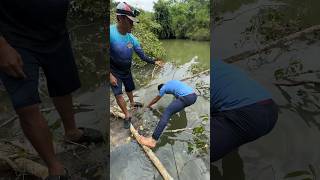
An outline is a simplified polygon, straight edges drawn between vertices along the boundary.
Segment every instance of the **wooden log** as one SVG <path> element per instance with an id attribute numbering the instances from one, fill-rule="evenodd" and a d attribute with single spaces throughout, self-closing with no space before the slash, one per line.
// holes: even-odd
<path id="1" fill-rule="evenodd" d="M 122 118 L 120 119 L 125 119 L 125 114 L 123 114 L 120 108 L 116 107 L 111 107 L 110 110 L 110 114 L 114 116 L 115 117 Z"/>
<path id="2" fill-rule="evenodd" d="M 162 176 L 164 180 L 173 180 L 173 179 L 165 168 L 161 162 L 152 151 L 151 149 L 146 146 L 141 144 L 140 140 L 140 136 L 137 131 L 133 126 L 131 123 L 130 128 L 130 130 L 136 139 L 137 141 L 142 147 L 145 152 L 148 156 L 149 158 L 153 163 L 156 168 L 157 168 L 159 172 Z"/>
<path id="3" fill-rule="evenodd" d="M 4 170 L 8 170 L 12 169 L 13 171 L 27 173 L 40 178 L 45 179 L 48 175 L 48 168 L 36 162 L 29 159 L 23 158 L 17 158 L 13 160 L 9 159 L 11 158 L 4 157 L 0 157 L 0 161 L 1 169 Z"/>
<path id="4" fill-rule="evenodd" d="M 185 81 L 196 77 L 206 73 L 210 72 L 210 69 L 206 69 L 208 70 L 205 70 L 196 74 L 192 75 L 192 76 L 181 79 L 179 80 L 181 81 Z M 151 84 L 144 86 L 144 88 L 148 88 L 157 84 L 158 83 L 154 83 L 152 84 Z"/>
<path id="5" fill-rule="evenodd" d="M 292 41 L 301 37 L 307 34 L 314 33 L 312 32 L 320 31 L 320 25 L 316 25 L 311 27 L 310 27 L 298 32 L 293 33 L 287 36 L 273 42 L 267 45 L 260 49 L 255 49 L 249 50 L 233 56 L 227 58 L 222 60 L 228 63 L 234 63 L 238 61 L 242 60 L 260 53 L 263 52 L 270 50 L 286 43 L 290 41 Z"/>
<path id="6" fill-rule="evenodd" d="M 188 130 L 194 130 L 191 128 L 183 128 L 181 129 L 167 130 L 166 130 L 163 132 L 170 133 L 174 133 Z"/>
<path id="7" fill-rule="evenodd" d="M 279 86 L 288 86 L 288 87 L 292 86 L 296 86 L 308 84 L 320 84 L 320 81 L 312 81 L 308 80 L 302 81 L 297 81 L 291 80 L 291 82 L 287 83 L 289 82 L 277 82 L 273 83 L 274 85 Z"/>
<path id="8" fill-rule="evenodd" d="M 48 175 L 48 169 L 42 165 L 38 163 L 28 159 L 24 158 L 18 158 L 13 161 L 16 165 L 18 169 L 18 171 L 22 172 L 26 172 L 40 178 L 45 179 Z"/>
<path id="9" fill-rule="evenodd" d="M 206 69 L 208 70 L 203 71 L 193 75 L 193 76 L 182 79 L 179 81 L 185 81 L 193 78 L 201 75 L 206 73 L 210 72 L 210 69 Z"/>

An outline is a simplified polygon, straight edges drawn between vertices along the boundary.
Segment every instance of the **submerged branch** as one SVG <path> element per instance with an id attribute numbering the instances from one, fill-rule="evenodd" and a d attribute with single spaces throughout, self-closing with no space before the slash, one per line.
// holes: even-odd
<path id="1" fill-rule="evenodd" d="M 288 86 L 288 87 L 292 86 L 296 86 L 308 84 L 320 84 L 320 81 L 308 81 L 310 80 L 301 81 L 289 80 L 292 82 L 288 83 L 283 83 L 277 82 L 273 83 L 274 85 L 279 86 Z"/>
<path id="2" fill-rule="evenodd" d="M 235 62 L 243 60 L 247 58 L 272 49 L 280 46 L 290 41 L 292 41 L 301 37 L 307 34 L 313 33 L 317 31 L 320 31 L 320 25 L 317 25 L 310 27 L 303 30 L 289 35 L 285 37 L 271 43 L 267 45 L 260 49 L 255 49 L 246 51 L 241 53 L 227 58 L 222 60 L 228 63 L 235 63 Z"/>

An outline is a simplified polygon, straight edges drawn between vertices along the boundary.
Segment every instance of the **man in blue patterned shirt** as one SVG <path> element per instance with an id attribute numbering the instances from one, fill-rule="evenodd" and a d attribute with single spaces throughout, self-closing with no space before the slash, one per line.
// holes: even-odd
<path id="1" fill-rule="evenodd" d="M 153 64 L 161 65 L 161 61 L 157 60 L 146 55 L 140 45 L 139 41 L 131 33 L 133 26 L 133 22 L 138 22 L 137 17 L 140 12 L 134 9 L 126 3 L 118 3 L 116 10 L 117 20 L 117 24 L 110 26 L 110 78 L 111 88 L 115 96 L 117 103 L 125 115 L 124 128 L 128 129 L 130 126 L 131 116 L 128 110 L 127 111 L 126 103 L 122 94 L 122 84 L 124 84 L 125 90 L 130 102 L 131 107 L 137 106 L 140 104 L 135 103 L 133 98 L 133 94 L 132 92 L 135 88 L 134 82 L 132 77 L 131 68 L 133 51 L 136 52 L 140 59 L 148 63 Z"/>

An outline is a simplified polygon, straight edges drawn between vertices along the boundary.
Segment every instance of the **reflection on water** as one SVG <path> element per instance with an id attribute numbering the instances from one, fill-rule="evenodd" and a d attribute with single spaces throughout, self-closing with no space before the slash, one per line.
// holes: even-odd
<path id="1" fill-rule="evenodd" d="M 294 75 L 288 78 L 297 81 L 303 81 L 308 80 L 319 81 L 319 77 L 320 64 L 316 62 L 318 58 L 320 44 L 315 33 L 307 37 L 292 42 L 286 47 L 275 48 L 270 52 L 244 60 L 235 64 L 249 73 L 249 75 L 258 81 L 272 93 L 274 99 L 280 108 L 278 121 L 272 132 L 266 136 L 240 147 L 212 166 L 213 178 L 227 180 L 239 179 L 248 180 L 278 180 L 286 178 L 293 179 L 316 179 L 320 174 L 320 147 L 318 140 L 320 133 L 319 125 L 320 121 L 319 101 L 320 97 L 318 84 L 304 84 L 293 86 L 277 86 L 273 83 L 277 81 L 274 74 L 277 69 L 289 67 L 291 59 L 300 59 L 304 67 Z M 218 1 L 216 9 L 220 6 L 225 8 L 215 15 L 225 20 L 237 15 L 237 18 L 225 21 L 221 20 L 212 35 L 213 43 L 212 53 L 214 58 L 223 59 L 250 49 L 255 49 L 263 46 L 280 36 L 320 23 L 318 6 L 320 2 L 316 0 L 305 1 L 293 0 L 280 0 L 272 1 L 266 0 L 252 1 L 240 0 L 235 8 L 231 1 Z M 308 71 L 313 70 L 315 73 L 299 73 Z M 276 36 L 269 36 L 273 32 Z M 284 27 L 289 28 L 283 32 Z M 290 80 L 285 83 L 292 83 Z"/>
<path id="2" fill-rule="evenodd" d="M 198 57 L 198 61 L 201 65 L 204 68 L 208 68 L 210 65 L 210 42 L 202 41 L 180 40 L 161 40 L 161 42 L 165 50 L 166 54 L 166 61 L 169 62 L 173 63 L 176 65 L 181 65 L 188 62 L 191 59 L 196 56 Z"/>

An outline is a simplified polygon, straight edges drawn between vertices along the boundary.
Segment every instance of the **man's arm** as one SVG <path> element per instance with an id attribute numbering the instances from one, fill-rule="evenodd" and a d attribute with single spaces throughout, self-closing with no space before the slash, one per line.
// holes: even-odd
<path id="1" fill-rule="evenodd" d="M 110 82 L 112 86 L 117 86 L 117 80 L 110 71 L 109 77 L 110 75 Z"/>
<path id="2" fill-rule="evenodd" d="M 134 46 L 134 50 L 140 58 L 142 60 L 146 62 L 151 64 L 155 64 L 155 59 L 146 55 L 143 50 L 141 46 L 139 45 L 135 47 Z"/>
<path id="3" fill-rule="evenodd" d="M 157 95 L 159 96 L 157 96 L 149 103 L 147 107 L 150 108 L 151 108 L 152 105 L 158 102 L 161 98 L 161 96 Z"/>
<path id="4" fill-rule="evenodd" d="M 158 58 L 153 58 L 146 55 L 143 50 L 139 42 L 136 37 L 135 38 L 132 34 L 131 36 L 133 40 L 133 47 L 135 52 L 136 52 L 140 59 L 146 62 L 151 64 L 155 64 L 162 67 L 163 66 L 163 62 Z"/>

